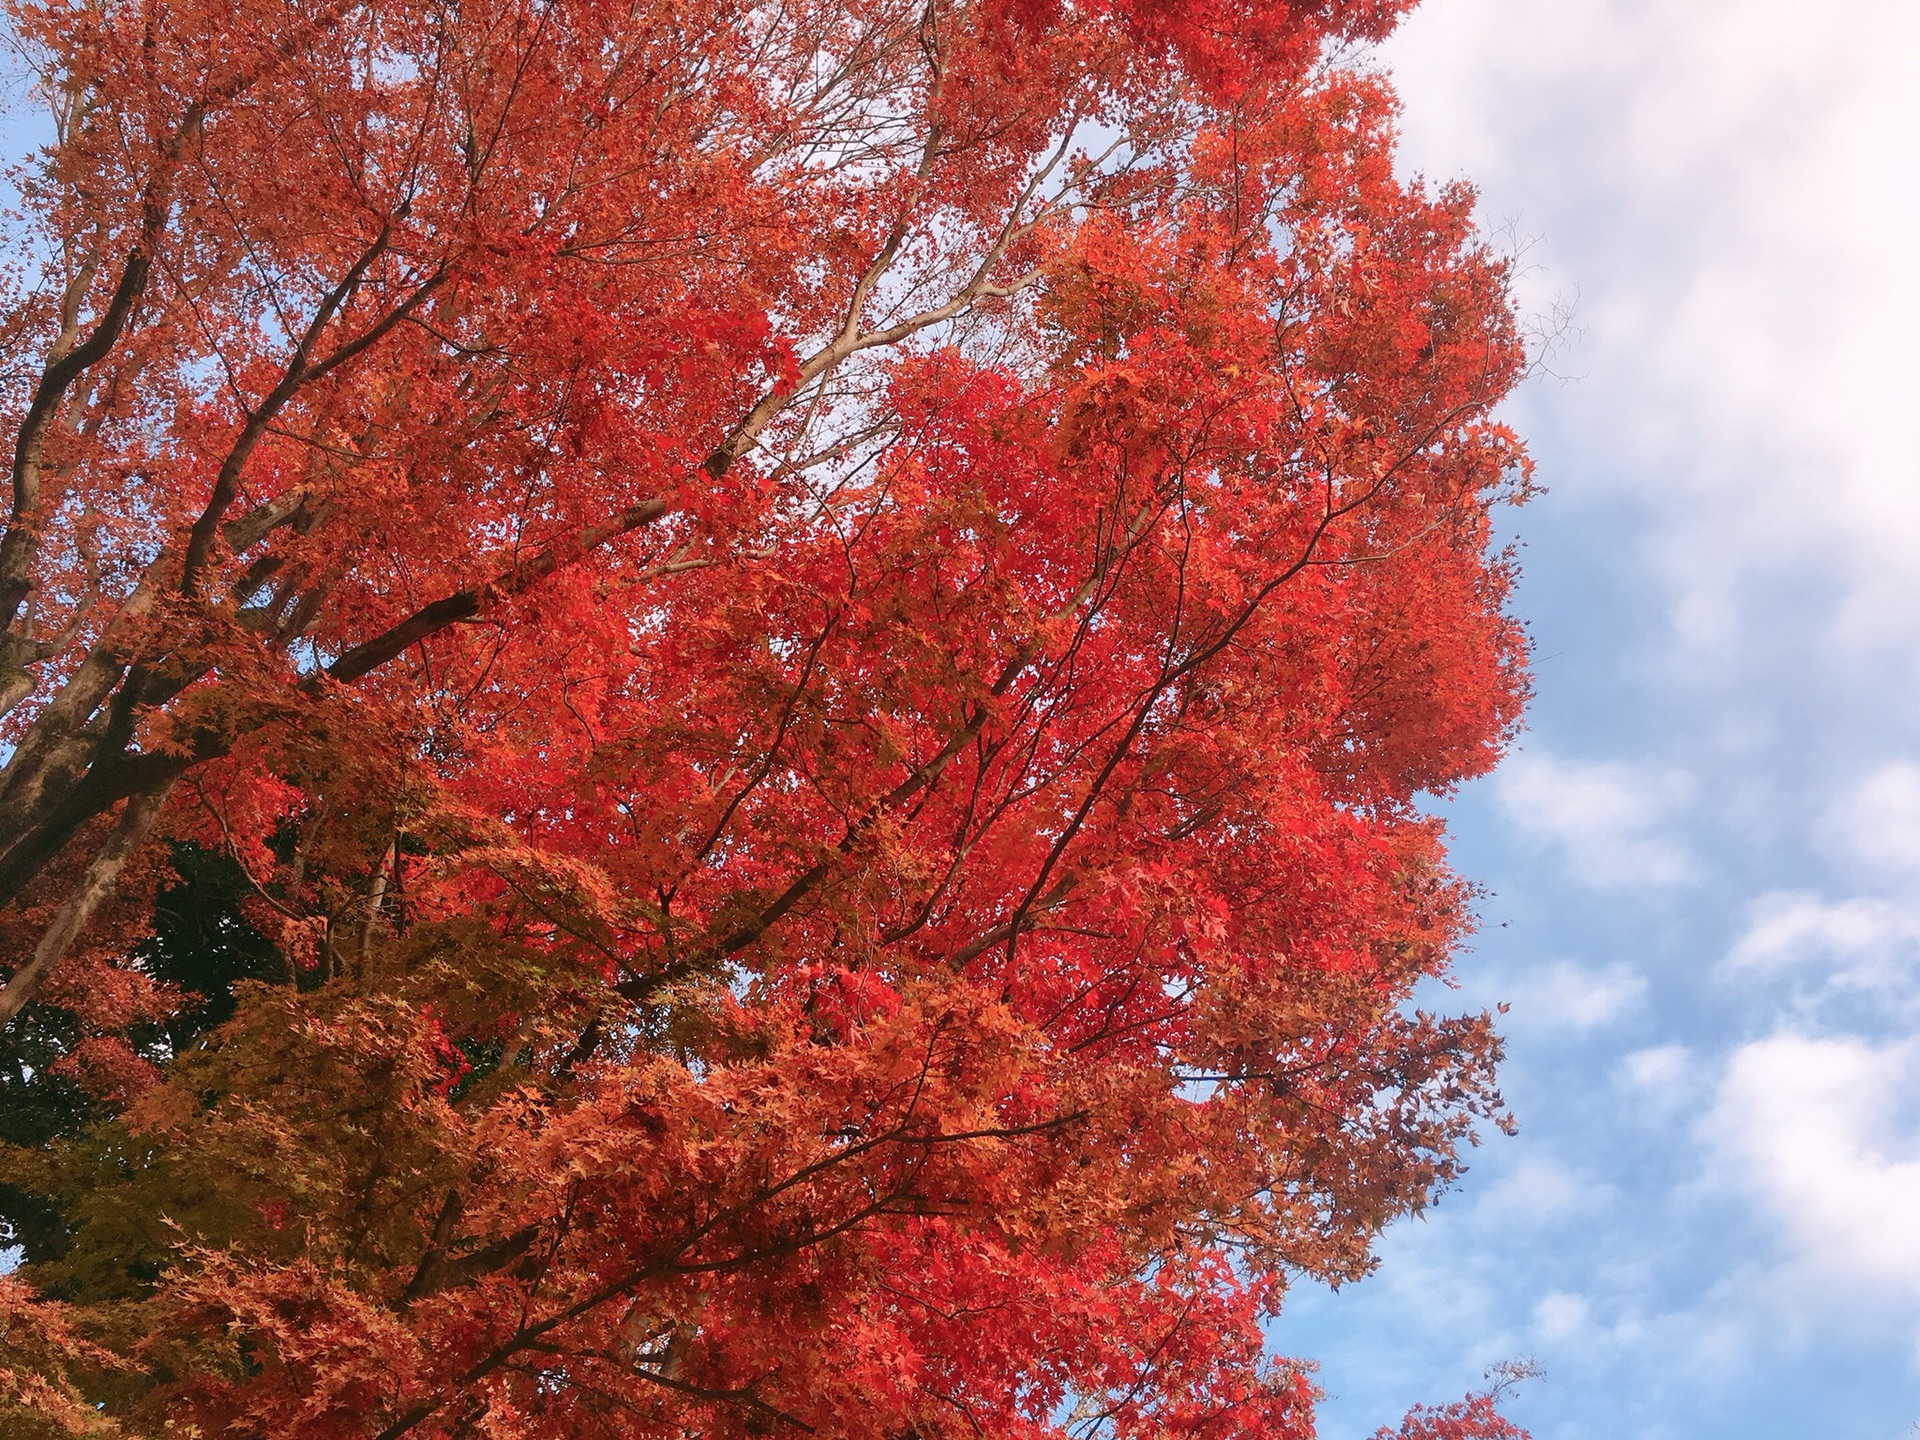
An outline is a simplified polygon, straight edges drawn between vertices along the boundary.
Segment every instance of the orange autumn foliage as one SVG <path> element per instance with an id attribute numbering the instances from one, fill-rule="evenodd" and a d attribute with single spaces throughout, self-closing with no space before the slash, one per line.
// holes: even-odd
<path id="1" fill-rule="evenodd" d="M 56 129 L 19 178 L 33 254 L 0 321 L 14 485 L 0 556 L 0 927 L 9 1036 L 61 1059 L 15 1080 L 76 1086 L 73 1115 L 0 1157 L 0 1204 L 37 1217 L 24 1268 L 0 1290 L 0 1420 L 26 1434 L 438 1437 L 1297 1437 L 1313 1432 L 1310 1366 L 1265 1355 L 1260 1328 L 1293 1278 L 1356 1279 L 1381 1228 L 1452 1181 L 1477 1121 L 1500 1118 L 1490 1020 L 1415 1008 L 1462 943 L 1470 896 L 1423 801 L 1492 766 L 1525 698 L 1524 651 L 1488 516 L 1528 488 L 1520 444 L 1491 414 L 1523 368 L 1502 266 L 1473 232 L 1470 195 L 1394 176 L 1391 91 L 1342 48 L 1386 33 L 1397 2 L 497 0 L 314 5 L 14 3 Z M 1517 1434 L 1481 1399 L 1407 1417 L 1421 1440 Z M 212 983 L 174 961 L 239 945 L 248 959 Z"/>

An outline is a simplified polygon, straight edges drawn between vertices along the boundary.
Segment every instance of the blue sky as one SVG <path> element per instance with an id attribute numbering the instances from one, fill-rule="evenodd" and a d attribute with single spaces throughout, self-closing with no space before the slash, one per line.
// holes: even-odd
<path id="1" fill-rule="evenodd" d="M 1464 1184 L 1434 1211 L 1388 1232 L 1380 1274 L 1338 1294 L 1302 1289 L 1274 1331 L 1280 1349 L 1321 1357 L 1328 1440 L 1363 1436 L 1416 1399 L 1458 1395 L 1493 1361 L 1531 1355 L 1544 1370 L 1512 1406 L 1540 1440 L 1894 1439 L 1920 1421 L 1920 570 L 1920 6 L 1900 0 L 1430 0 L 1378 58 L 1401 87 L 1407 168 L 1477 182 L 1487 223 L 1526 242 L 1522 301 L 1536 314 L 1577 298 L 1578 340 L 1512 404 L 1551 493 L 1512 517 L 1527 571 L 1518 604 L 1537 637 L 1538 698 L 1519 751 L 1451 808 L 1457 863 L 1490 888 L 1482 935 L 1462 966 L 1462 1003 L 1512 1002 L 1507 1089 L 1523 1133 L 1482 1147 Z"/>

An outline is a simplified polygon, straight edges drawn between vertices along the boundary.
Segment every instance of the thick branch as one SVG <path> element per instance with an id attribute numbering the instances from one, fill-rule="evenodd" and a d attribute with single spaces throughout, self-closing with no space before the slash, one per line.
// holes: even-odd
<path id="1" fill-rule="evenodd" d="M 517 596 L 562 567 L 618 537 L 650 523 L 666 513 L 667 501 L 654 497 L 597 524 L 583 528 L 568 542 L 558 542 L 482 585 L 452 593 L 425 606 L 385 632 L 343 653 L 324 671 L 329 679 L 343 683 L 358 679 L 434 633 L 477 615 L 489 599 Z"/>
<path id="2" fill-rule="evenodd" d="M 160 786 L 131 798 L 106 843 L 94 858 L 78 888 L 40 940 L 30 960 L 11 977 L 0 994 L 0 1026 L 5 1026 L 30 1002 L 54 966 L 61 960 L 100 904 L 112 894 L 123 867 L 154 826 L 174 783 L 169 779 Z"/>

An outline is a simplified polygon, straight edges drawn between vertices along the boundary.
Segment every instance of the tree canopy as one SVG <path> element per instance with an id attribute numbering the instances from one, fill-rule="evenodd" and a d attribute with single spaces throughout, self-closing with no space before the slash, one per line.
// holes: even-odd
<path id="1" fill-rule="evenodd" d="M 17 169 L 19 253 L 0 318 L 13 487 L 0 556 L 1 1210 L 26 1263 L 0 1281 L 0 1427 L 21 1435 L 424 1437 L 1307 1437 L 1316 1396 L 1309 1364 L 1267 1356 L 1260 1331 L 1292 1281 L 1364 1276 L 1379 1229 L 1452 1182 L 1477 1123 L 1502 1122 L 1491 1017 L 1421 1009 L 1472 923 L 1428 800 L 1494 764 L 1526 698 L 1525 650 L 1489 513 L 1529 489 L 1520 441 L 1491 413 L 1524 368 L 1504 264 L 1474 231 L 1471 194 L 1395 176 L 1392 90 L 1363 57 L 1406 7 L 1397 0 L 14 0 L 8 14 L 53 117 L 49 141 Z M 1517 1436 L 1481 1396 L 1407 1417 L 1405 1437 Z"/>

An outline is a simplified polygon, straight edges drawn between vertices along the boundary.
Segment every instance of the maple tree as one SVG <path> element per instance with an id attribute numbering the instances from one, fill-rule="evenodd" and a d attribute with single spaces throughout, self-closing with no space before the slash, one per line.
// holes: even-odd
<path id="1" fill-rule="evenodd" d="M 15 0 L 10 20 L 52 106 L 52 137 L 17 174 L 25 254 L 0 325 L 14 461 L 0 565 L 0 938 L 8 1061 L 0 1202 L 28 1263 L 0 1281 L 0 1415 L 19 1433 L 590 1437 L 818 1432 L 858 1437 L 1310 1435 L 1311 1370 L 1264 1354 L 1260 1328 L 1292 1279 L 1364 1275 L 1374 1235 L 1452 1180 L 1477 1121 L 1500 1118 L 1490 1019 L 1416 1009 L 1415 987 L 1445 972 L 1471 917 L 1423 798 L 1489 768 L 1517 720 L 1527 681 L 1488 512 L 1527 493 L 1525 454 L 1491 412 L 1523 368 L 1502 265 L 1473 232 L 1470 194 L 1394 177 L 1391 90 L 1344 48 L 1387 33 L 1399 0 L 875 0 L 399 0 L 387 5 Z M 1485 1397 L 1406 1418 L 1420 1440 L 1517 1435 Z"/>

